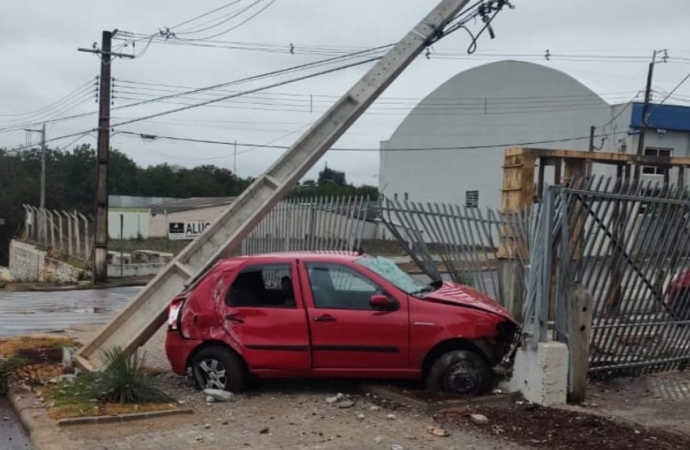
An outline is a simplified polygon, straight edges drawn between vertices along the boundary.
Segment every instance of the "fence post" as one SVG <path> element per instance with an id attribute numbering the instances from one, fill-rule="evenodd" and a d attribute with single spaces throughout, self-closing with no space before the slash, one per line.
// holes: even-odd
<path id="1" fill-rule="evenodd" d="M 585 400 L 585 396 L 588 370 L 590 341 L 593 315 L 593 297 L 581 283 L 576 283 L 572 296 L 573 302 L 572 328 L 571 329 L 569 359 L 570 357 L 569 373 L 568 401 L 572 403 L 579 403 Z"/>
<path id="2" fill-rule="evenodd" d="M 72 215 L 72 219 L 74 219 L 74 236 L 75 240 L 76 252 L 74 256 L 81 257 L 81 248 L 80 229 L 79 218 L 76 209 Z"/>

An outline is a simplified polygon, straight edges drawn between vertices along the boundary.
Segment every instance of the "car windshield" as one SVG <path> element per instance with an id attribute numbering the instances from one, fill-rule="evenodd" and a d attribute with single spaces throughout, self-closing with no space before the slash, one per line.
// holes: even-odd
<path id="1" fill-rule="evenodd" d="M 399 268 L 393 260 L 382 257 L 365 256 L 360 258 L 354 262 L 371 270 L 408 294 L 413 294 L 418 293 L 425 288 L 425 284 L 415 279 Z"/>

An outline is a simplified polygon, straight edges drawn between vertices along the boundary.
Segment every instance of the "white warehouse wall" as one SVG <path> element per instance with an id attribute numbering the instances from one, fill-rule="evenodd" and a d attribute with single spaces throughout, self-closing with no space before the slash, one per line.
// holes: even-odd
<path id="1" fill-rule="evenodd" d="M 550 68 L 527 62 L 503 61 L 483 65 L 458 74 L 442 85 L 420 103 L 404 120 L 388 141 L 381 142 L 380 189 L 384 195 L 404 199 L 407 192 L 410 201 L 454 203 L 464 205 L 466 191 L 479 190 L 479 208 L 500 208 L 503 156 L 507 144 L 538 142 L 579 138 L 556 143 L 524 145 L 530 147 L 588 150 L 590 126 L 603 126 L 614 117 L 615 109 L 594 92 L 571 76 Z M 392 151 L 391 149 L 441 148 L 462 147 L 454 150 Z M 615 151 L 615 141 L 608 138 L 602 151 Z M 601 168 L 596 173 L 616 174 L 614 169 Z M 629 123 L 630 115 L 623 113 L 619 119 Z M 606 129 L 611 134 L 617 120 Z M 547 171 L 547 177 L 552 177 L 552 171 Z"/>

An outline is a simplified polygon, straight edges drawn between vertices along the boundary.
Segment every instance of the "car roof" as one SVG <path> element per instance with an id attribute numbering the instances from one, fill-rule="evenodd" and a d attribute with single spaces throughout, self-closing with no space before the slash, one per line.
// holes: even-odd
<path id="1" fill-rule="evenodd" d="M 270 262 L 291 260 L 298 259 L 307 259 L 311 261 L 323 261 L 336 262 L 353 261 L 365 255 L 357 252 L 335 251 L 294 251 L 292 252 L 280 252 L 234 257 L 227 258 L 218 264 L 225 266 L 235 266 L 245 262 Z"/>

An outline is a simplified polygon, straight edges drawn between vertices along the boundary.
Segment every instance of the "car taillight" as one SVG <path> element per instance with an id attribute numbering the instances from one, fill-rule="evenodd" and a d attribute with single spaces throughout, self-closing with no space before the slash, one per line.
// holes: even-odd
<path id="1" fill-rule="evenodd" d="M 184 302 L 184 299 L 181 299 L 173 301 L 169 308 L 168 321 L 168 329 L 173 331 L 178 329 L 179 319 L 179 314 Z"/>

